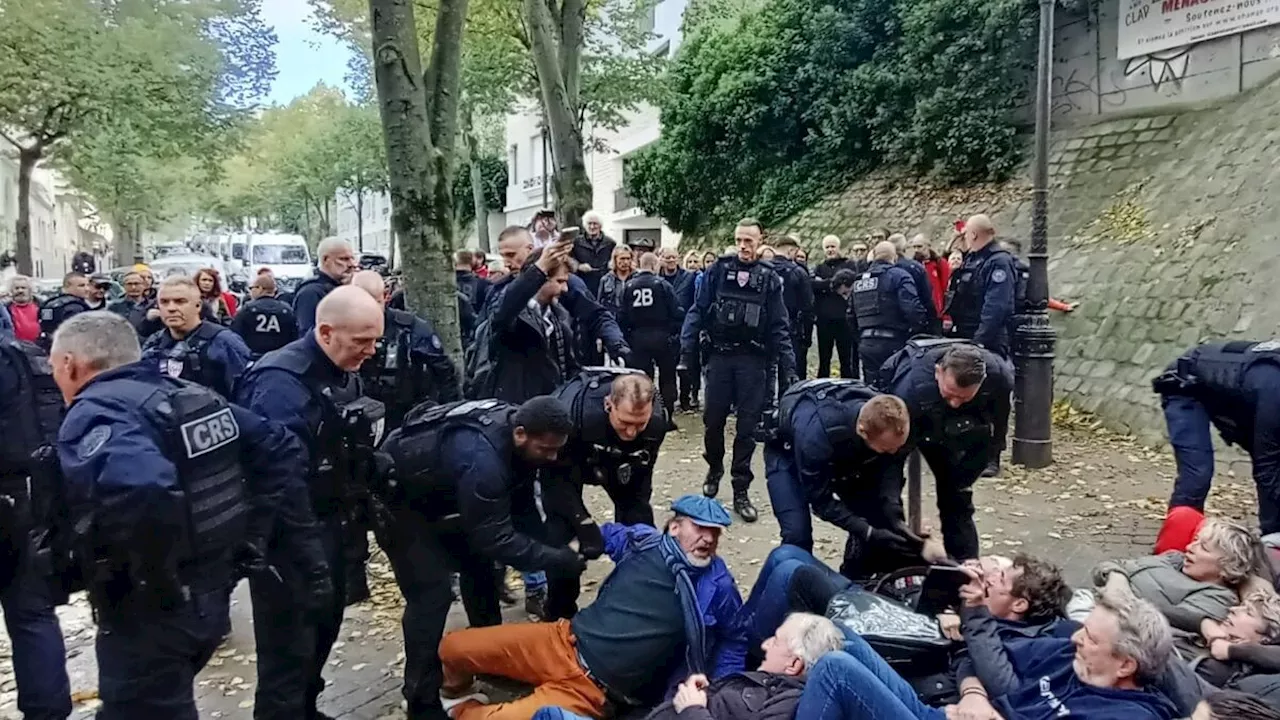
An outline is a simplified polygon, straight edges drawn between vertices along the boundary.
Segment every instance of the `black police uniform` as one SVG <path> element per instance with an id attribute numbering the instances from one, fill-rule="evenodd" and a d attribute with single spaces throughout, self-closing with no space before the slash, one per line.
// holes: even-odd
<path id="1" fill-rule="evenodd" d="M 89 305 L 81 298 L 70 294 L 62 293 L 41 304 L 39 312 L 40 335 L 36 343 L 47 351 L 51 347 L 53 334 L 63 321 L 76 314 L 90 311 Z"/>
<path id="2" fill-rule="evenodd" d="M 813 529 L 810 509 L 821 519 L 849 533 L 842 572 L 856 578 L 870 571 L 901 568 L 904 554 L 918 562 L 923 545 L 906 534 L 898 486 L 887 480 L 885 472 L 896 460 L 894 456 L 880 454 L 870 448 L 856 430 L 858 416 L 866 402 L 880 393 L 859 381 L 844 379 L 815 379 L 795 384 L 784 395 L 772 422 L 776 427 L 764 449 L 766 473 L 771 504 L 779 523 L 782 543 L 813 551 Z"/>
<path id="3" fill-rule="evenodd" d="M 671 338 L 678 335 L 684 319 L 684 309 L 680 305 L 670 284 L 652 271 L 641 270 L 631 276 L 621 290 L 621 304 L 618 314 L 618 321 L 633 352 L 628 359 L 629 367 L 640 369 L 657 379 L 668 416 L 674 414 L 677 390 L 676 381 L 677 358 L 671 347 Z"/>
<path id="4" fill-rule="evenodd" d="M 306 445 L 308 480 L 312 508 L 317 518 L 334 597 L 318 600 L 312 614 L 302 612 L 309 599 L 307 590 L 295 583 L 285 592 L 252 585 L 259 677 L 255 706 L 255 719 L 314 716 L 317 697 L 325 685 L 321 673 L 338 633 L 346 600 L 345 584 L 346 566 L 343 548 L 346 527 L 352 520 L 371 472 L 372 449 L 380 438 L 385 418 L 382 404 L 365 397 L 359 374 L 340 369 L 326 356 L 311 333 L 251 364 L 236 388 L 241 403 L 270 420 L 281 423 L 294 432 Z M 273 548 L 268 556 L 274 566 L 295 562 L 283 548 Z M 299 579 L 319 584 L 317 577 Z"/>
<path id="5" fill-rule="evenodd" d="M 811 280 L 806 269 L 789 259 L 780 256 L 771 261 L 783 280 L 783 289 L 784 303 L 787 308 L 791 339 L 796 360 L 796 374 L 799 379 L 804 379 L 807 375 L 807 360 L 814 320 L 815 306 L 815 297 Z M 770 377 L 771 383 L 778 378 Z M 780 388 L 784 393 L 786 388 Z"/>
<path id="6" fill-rule="evenodd" d="M 1259 522 L 1263 535 L 1280 531 L 1280 341 L 1261 342 L 1243 341 L 1205 344 L 1192 349 L 1172 363 L 1152 384 L 1160 396 L 1177 465 L 1177 476 L 1169 507 L 1187 506 L 1203 511 L 1214 473 L 1214 453 L 1210 427 L 1216 427 L 1226 443 L 1237 445 L 1250 454 L 1257 492 Z"/>
<path id="7" fill-rule="evenodd" d="M 63 637 L 54 607 L 66 599 L 51 576 L 54 570 L 46 555 L 54 510 L 52 482 L 35 468 L 32 455 L 38 448 L 55 444 L 64 413 L 64 403 L 45 353 L 34 344 L 10 339 L 0 341 L 0 601 L 13 652 L 13 668 L 18 690 L 18 709 L 28 718 L 66 718 L 72 711 Z"/>
<path id="8" fill-rule="evenodd" d="M 269 352 L 278 349 L 298 338 L 298 326 L 296 317 L 291 307 L 275 297 L 264 296 L 250 301 L 241 307 L 230 324 L 230 329 L 241 337 L 250 350 L 255 359 Z"/>
<path id="9" fill-rule="evenodd" d="M 301 447 L 297 439 L 199 385 L 164 377 L 147 364 L 133 363 L 97 375 L 75 396 L 59 433 L 57 453 L 64 476 L 63 494 L 77 555 L 99 626 L 96 647 L 102 720 L 161 718 L 197 720 L 192 681 L 222 640 L 232 587 L 242 567 L 263 573 L 262 556 L 278 511 L 306 509 L 299 504 Z"/>
<path id="10" fill-rule="evenodd" d="M 309 332 L 316 326 L 316 310 L 321 300 L 330 292 L 341 285 L 340 281 L 333 278 L 322 271 L 317 270 L 315 275 L 301 283 L 293 294 L 292 305 L 300 334 Z"/>
<path id="11" fill-rule="evenodd" d="M 857 332 L 857 343 L 864 378 L 877 378 L 882 364 L 892 355 L 902 349 L 909 337 L 924 330 L 929 319 L 913 279 L 905 269 L 882 260 L 873 262 L 854 282 L 851 299 L 853 329 Z"/>
<path id="12" fill-rule="evenodd" d="M 1013 256 L 993 241 L 979 250 L 967 253 L 962 266 L 952 275 L 945 311 L 953 320 L 952 333 L 955 337 L 971 340 L 1004 357 L 1009 357 L 1010 328 L 1015 307 L 1015 296 L 1018 273 Z"/>
<path id="13" fill-rule="evenodd" d="M 839 363 L 839 375 L 843 378 L 858 378 L 855 347 L 846 318 L 847 300 L 837 292 L 831 280 L 842 270 L 858 271 L 857 263 L 847 258 L 835 258 L 826 260 L 814 266 L 812 285 L 815 298 L 815 317 L 819 362 L 816 377 L 829 377 L 831 369 L 832 349 L 834 345 Z"/>
<path id="14" fill-rule="evenodd" d="M 226 398 L 232 398 L 234 384 L 251 360 L 250 350 L 240 337 L 225 327 L 214 322 L 204 321 L 181 339 L 175 338 L 168 328 L 155 332 L 143 345 L 143 361 L 154 365 L 161 372 L 169 376 L 194 382 L 214 390 Z"/>
<path id="15" fill-rule="evenodd" d="M 534 469 L 522 461 L 513 441 L 515 407 L 492 399 L 416 408 L 379 448 L 380 464 L 390 468 L 375 494 L 384 506 L 376 536 L 389 558 L 406 602 L 403 622 L 406 659 L 404 692 L 411 718 L 446 718 L 438 702 L 442 676 L 438 650 L 452 600 L 449 574 L 459 571 L 464 601 L 472 627 L 501 624 L 497 576 L 491 571 L 494 561 L 526 571 L 546 570 L 555 575 L 578 576 L 586 566 L 580 555 L 565 547 L 552 547 L 536 540 L 543 532 L 533 490 Z"/>
<path id="16" fill-rule="evenodd" d="M 907 445 L 899 455 L 900 460 L 889 470 L 899 492 L 903 484 L 903 461 L 912 449 L 918 449 L 935 477 L 937 501 L 945 546 L 950 556 L 961 560 L 977 558 L 980 548 L 974 516 L 972 487 L 985 468 L 990 456 L 999 454 L 1006 434 L 1013 379 L 1013 366 L 989 349 L 982 350 L 986 366 L 986 377 L 974 399 L 960 408 L 953 408 L 941 397 L 935 375 L 936 365 L 947 348 L 964 342 L 951 339 L 918 340 L 910 340 L 904 349 L 889 359 L 882 368 L 882 389 L 904 400 L 910 413 L 911 435 Z"/>
<path id="17" fill-rule="evenodd" d="M 453 402 L 461 399 L 457 369 L 444 351 L 441 340 L 429 322 L 409 312 L 387 308 L 384 312 L 384 336 L 377 342 L 375 355 L 363 364 L 360 371 L 367 395 L 385 404 L 388 431 L 399 426 L 410 409 L 421 402 L 429 400 L 439 403 Z"/>
<path id="18" fill-rule="evenodd" d="M 709 468 L 703 494 L 716 496 L 723 473 L 724 431 L 731 404 L 737 407 L 737 421 L 731 468 L 735 510 L 749 523 L 757 516 L 746 492 L 753 478 L 750 465 L 756 442 L 755 436 L 766 401 L 766 375 L 770 360 L 776 358 L 783 378 L 793 378 L 795 364 L 780 279 L 767 261 L 744 263 L 738 257 L 722 257 L 708 269 L 694 304 L 686 316 L 681 339 L 683 365 L 691 367 L 703 333 L 710 339 L 710 357 L 706 365 L 705 456 Z"/>

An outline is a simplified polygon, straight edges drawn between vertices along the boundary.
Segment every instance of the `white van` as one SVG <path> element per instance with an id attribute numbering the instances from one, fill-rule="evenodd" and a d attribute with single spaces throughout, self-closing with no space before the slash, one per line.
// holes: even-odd
<path id="1" fill-rule="evenodd" d="M 268 268 L 276 277 L 305 279 L 311 277 L 314 270 L 306 241 L 302 236 L 282 234 L 252 234 L 248 239 L 247 263 L 250 274 L 255 276 L 261 268 Z"/>
<path id="2" fill-rule="evenodd" d="M 249 236 L 244 233 L 233 234 L 230 238 L 230 252 L 229 257 L 224 258 L 230 266 L 238 269 L 244 267 L 247 263 L 247 247 Z"/>

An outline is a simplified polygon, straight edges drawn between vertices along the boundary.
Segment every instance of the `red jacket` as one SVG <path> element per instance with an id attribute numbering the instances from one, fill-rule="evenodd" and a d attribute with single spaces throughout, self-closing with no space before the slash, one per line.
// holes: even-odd
<path id="1" fill-rule="evenodd" d="M 40 334 L 39 315 L 39 308 L 36 302 L 31 302 L 24 305 L 19 305 L 15 303 L 9 303 L 8 309 L 14 323 L 15 337 L 20 340 L 34 343 Z"/>
<path id="2" fill-rule="evenodd" d="M 931 257 L 923 263 L 930 282 L 934 304 L 940 317 L 944 309 L 945 297 L 952 271 L 948 260 L 931 253 Z"/>

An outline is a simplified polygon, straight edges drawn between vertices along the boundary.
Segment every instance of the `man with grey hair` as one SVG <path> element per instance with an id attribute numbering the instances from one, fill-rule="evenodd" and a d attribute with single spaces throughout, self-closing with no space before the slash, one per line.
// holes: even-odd
<path id="1" fill-rule="evenodd" d="M 599 285 L 609 266 L 609 260 L 616 245 L 615 241 L 604 233 L 602 219 L 595 210 L 584 213 L 583 220 L 585 231 L 578 234 L 574 241 L 571 257 L 578 263 L 576 271 L 578 275 L 586 284 L 592 296 L 598 296 Z"/>
<path id="2" fill-rule="evenodd" d="M 202 318 L 202 304 L 198 286 L 188 276 L 175 276 L 165 279 L 157 294 L 157 303 L 164 327 L 146 340 L 143 347 L 143 357 L 163 374 L 198 383 L 216 391 L 226 398 L 231 398 L 233 385 L 251 360 L 252 352 L 239 335 L 218 323 Z"/>
<path id="3" fill-rule="evenodd" d="M 31 278 L 23 275 L 16 275 L 9 279 L 9 300 L 6 307 L 13 324 L 15 339 L 36 343 L 40 333 L 39 305 L 34 298 Z"/>
<path id="4" fill-rule="evenodd" d="M 860 637 L 852 636 L 842 652 L 829 654 L 812 671 L 795 717 L 853 718 L 863 720 L 886 718 L 911 718 L 919 720 L 947 720 L 953 718 L 1075 718 L 1083 720 L 1171 720 L 1182 715 L 1173 701 L 1157 688 L 1174 652 L 1169 624 L 1153 606 L 1125 592 L 1105 592 L 1097 605 L 1071 638 L 1053 636 L 1002 641 L 994 618 L 985 607 L 966 607 L 962 612 L 967 653 L 977 673 L 962 686 L 960 703 L 946 708 L 929 708 L 918 699 L 913 689 Z"/>
<path id="5" fill-rule="evenodd" d="M 222 640 L 228 616 L 231 589 L 239 577 L 274 575 L 263 559 L 269 544 L 294 536 L 282 530 L 289 518 L 304 517 L 294 526 L 311 533 L 303 475 L 305 456 L 297 437 L 199 386 L 166 377 L 141 364 L 136 334 L 125 319 L 108 311 L 95 311 L 70 317 L 54 334 L 50 359 L 53 377 L 69 407 L 58 436 L 57 455 L 63 474 L 64 513 L 81 566 L 95 569 L 85 580 L 100 629 L 96 645 L 101 718 L 197 718 L 192 682 Z M 314 537 L 297 545 L 295 563 L 321 561 Z"/>
<path id="6" fill-rule="evenodd" d="M 297 321 L 299 335 L 305 335 L 316 326 L 316 309 L 320 301 L 335 288 L 349 283 L 358 266 L 350 244 L 341 238 L 331 237 L 321 241 L 316 251 L 318 262 L 315 276 L 302 283 L 296 290 L 293 300 L 293 308 Z"/>

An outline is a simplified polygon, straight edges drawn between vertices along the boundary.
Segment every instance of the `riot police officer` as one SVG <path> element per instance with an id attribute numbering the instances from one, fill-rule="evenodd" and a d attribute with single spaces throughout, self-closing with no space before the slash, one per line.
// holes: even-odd
<path id="1" fill-rule="evenodd" d="M 1008 359 L 1010 351 L 1009 331 L 1012 323 L 1018 274 L 1013 256 L 995 242 L 995 228 L 986 215 L 975 215 L 966 222 L 964 231 L 968 248 L 963 264 L 952 276 L 948 294 L 946 312 L 953 319 L 952 334 L 958 338 L 969 339 Z"/>
<path id="2" fill-rule="evenodd" d="M 1188 350 L 1153 381 L 1153 388 L 1160 396 L 1177 465 L 1177 474 L 1169 508 L 1191 507 L 1202 512 L 1214 475 L 1214 455 L 1210 427 L 1216 427 L 1225 443 L 1238 446 L 1250 454 L 1257 492 L 1259 524 L 1263 535 L 1280 531 L 1280 341 L 1238 341 L 1204 344 Z"/>
<path id="3" fill-rule="evenodd" d="M 633 352 L 628 359 L 628 366 L 642 370 L 658 380 L 667 416 L 672 417 L 675 411 L 677 358 L 671 351 L 671 338 L 679 334 L 686 310 L 681 307 L 670 284 L 657 274 L 660 262 L 656 254 L 650 253 L 640 258 L 638 271 L 628 279 L 622 289 L 618 321 Z"/>
<path id="4" fill-rule="evenodd" d="M 47 350 L 50 346 L 54 332 L 61 323 L 76 314 L 90 311 L 85 299 L 89 292 L 89 281 L 85 274 L 78 272 L 69 272 L 64 277 L 60 294 L 42 303 L 39 312 L 40 336 L 36 343 Z"/>
<path id="5" fill-rule="evenodd" d="M 298 338 L 297 321 L 292 308 L 278 298 L 276 281 L 270 273 L 260 273 L 255 279 L 249 289 L 251 300 L 240 308 L 229 327 L 242 338 L 255 358 L 282 347 Z"/>
<path id="6" fill-rule="evenodd" d="M 338 238 L 331 237 L 321 241 L 316 251 L 318 262 L 315 275 L 300 284 L 293 295 L 292 304 L 297 320 L 299 333 L 309 333 L 316 325 L 316 309 L 320 301 L 332 290 L 348 282 L 358 268 L 357 263 L 350 244 Z"/>
<path id="7" fill-rule="evenodd" d="M 195 384 L 164 377 L 140 360 L 136 335 L 124 319 L 111 312 L 91 312 L 67 320 L 54 336 L 51 355 L 54 378 L 69 407 L 57 441 L 57 457 L 64 476 L 61 489 L 72 534 L 71 543 L 99 625 L 96 645 L 102 720 L 149 718 L 197 719 L 192 681 L 222 640 L 232 587 L 240 572 L 271 575 L 262 558 L 278 514 L 303 511 L 300 442 L 281 427 L 271 424 Z"/>
<path id="8" fill-rule="evenodd" d="M 517 407 L 494 400 L 476 400 L 414 409 L 401 428 L 391 433 L 378 451 L 388 479 L 375 493 L 386 507 L 377 540 L 387 553 L 406 602 L 403 621 L 406 662 L 404 692 L 411 720 L 446 718 L 439 701 L 442 676 L 438 650 L 452 600 L 449 577 L 455 570 L 461 574 L 461 587 L 471 626 L 500 625 L 499 577 L 491 571 L 494 561 L 526 571 L 545 570 L 555 576 L 579 576 L 586 566 L 585 557 L 568 547 L 553 547 L 537 540 L 543 534 L 533 491 L 534 470 L 556 460 L 573 430 L 567 407 L 555 398 L 538 396 Z"/>
<path id="9" fill-rule="evenodd" d="M 864 378 L 877 378 L 882 364 L 892 355 L 902 349 L 909 337 L 924 330 L 928 320 L 928 316 L 911 275 L 904 269 L 896 265 L 896 252 L 892 243 L 886 241 L 875 246 L 872 251 L 872 264 L 853 283 L 851 304 L 852 314 L 851 318 Z"/>
<path id="10" fill-rule="evenodd" d="M 0 340 L 0 537 L 4 551 L 0 558 L 0 602 L 12 648 L 19 709 L 30 720 L 63 720 L 72 710 L 62 634 L 54 608 L 66 598 L 43 551 L 47 551 L 53 512 L 51 486 L 34 465 L 33 452 L 55 443 L 64 412 L 63 397 L 53 378 L 48 356 L 36 345 L 10 338 Z"/>
<path id="11" fill-rule="evenodd" d="M 367 395 L 385 404 L 388 431 L 399 426 L 410 409 L 423 401 L 431 400 L 441 404 L 461 400 L 457 369 L 444 350 L 442 342 L 429 322 L 407 311 L 386 308 L 385 282 L 379 273 L 366 269 L 355 274 L 351 284 L 368 292 L 384 309 L 384 336 L 378 341 L 376 353 L 360 370 Z"/>
<path id="12" fill-rule="evenodd" d="M 681 339 L 682 367 L 689 368 L 705 332 L 710 342 L 710 356 L 706 366 L 705 453 L 708 469 L 703 491 L 708 498 L 717 495 L 723 474 L 724 431 L 731 404 L 737 407 L 737 422 L 731 465 L 735 512 L 747 522 L 755 522 L 758 514 L 747 493 L 753 476 L 750 464 L 755 448 L 755 434 L 766 403 L 766 376 L 770 359 L 776 358 L 786 387 L 795 377 L 795 364 L 779 276 L 767 263 L 758 262 L 756 252 L 762 240 L 763 229 L 759 221 L 744 218 L 735 229 L 738 255 L 721 257 L 706 271 L 705 280 L 684 322 Z"/>
<path id="13" fill-rule="evenodd" d="M 383 332 L 383 310 L 363 289 L 340 286 L 324 297 L 317 307 L 315 329 L 281 349 L 267 354 L 248 369 L 236 389 L 241 403 L 270 420 L 284 424 L 304 442 L 311 504 L 318 521 L 334 596 L 313 613 L 302 613 L 303 588 L 272 592 L 252 585 L 259 676 L 255 705 L 255 719 L 316 717 L 316 700 L 325 683 L 320 675 L 339 630 L 345 601 L 344 533 L 371 472 L 372 448 L 380 438 L 384 419 L 382 404 L 365 397 L 357 370 L 374 352 Z M 273 565 L 288 564 L 291 559 L 283 552 L 267 555 Z"/>
<path id="14" fill-rule="evenodd" d="M 911 435 L 906 450 L 900 453 L 889 471 L 900 492 L 903 482 L 903 461 L 909 452 L 917 448 L 935 476 L 937 500 L 945 549 L 950 556 L 962 560 L 978 558 L 979 542 L 974 516 L 972 488 L 992 455 L 998 455 L 1006 433 L 1013 378 L 1012 366 L 992 351 L 955 339 L 913 339 L 882 366 L 882 389 L 903 399 L 910 411 Z"/>
<path id="15" fill-rule="evenodd" d="M 653 470 L 661 445 L 672 425 L 650 378 L 638 370 L 604 367 L 587 368 L 554 393 L 568 407 L 573 424 L 571 440 L 561 453 L 562 461 L 542 471 L 542 500 L 547 519 L 547 541 L 554 545 L 564 545 L 575 539 L 586 557 L 596 557 L 604 551 L 600 531 L 583 501 L 584 485 L 600 485 L 614 504 L 614 521 L 624 525 L 655 525 L 651 503 Z M 550 580 L 544 614 L 549 619 L 569 618 L 576 614 L 580 584 L 577 576 L 566 576 Z"/>
<path id="16" fill-rule="evenodd" d="M 796 361 L 796 372 L 799 379 L 807 377 L 807 354 L 814 321 L 815 297 L 811 279 L 807 270 L 793 260 L 799 250 L 798 237 L 787 235 L 775 240 L 775 246 L 781 254 L 771 261 L 775 269 L 783 279 L 783 297 L 787 309 L 791 340 Z M 786 391 L 784 386 L 779 392 Z"/>
<path id="17" fill-rule="evenodd" d="M 188 276 L 174 276 L 165 280 L 158 291 L 157 302 L 165 328 L 147 339 L 143 347 L 143 357 L 146 362 L 155 364 L 161 373 L 200 384 L 216 391 L 225 398 L 232 398 L 234 383 L 251 360 L 251 352 L 240 336 L 217 323 L 202 319 L 199 289 Z"/>

